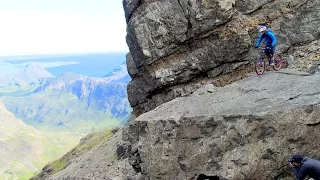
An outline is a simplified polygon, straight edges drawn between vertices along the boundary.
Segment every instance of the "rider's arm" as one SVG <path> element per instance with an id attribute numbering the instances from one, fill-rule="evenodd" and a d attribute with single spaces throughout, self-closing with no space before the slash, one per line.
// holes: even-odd
<path id="1" fill-rule="evenodd" d="M 262 40 L 262 34 L 260 33 L 256 42 L 256 43 L 255 47 L 259 47 Z"/>
<path id="2" fill-rule="evenodd" d="M 272 47 L 275 47 L 277 40 L 274 34 L 275 33 L 269 32 L 269 34 L 272 40 L 272 45 L 271 43 Z"/>
<path id="3" fill-rule="evenodd" d="M 299 180 L 303 180 L 305 179 L 307 175 L 307 171 L 305 167 L 301 166 L 303 167 L 293 167 L 292 169 L 295 175 Z"/>

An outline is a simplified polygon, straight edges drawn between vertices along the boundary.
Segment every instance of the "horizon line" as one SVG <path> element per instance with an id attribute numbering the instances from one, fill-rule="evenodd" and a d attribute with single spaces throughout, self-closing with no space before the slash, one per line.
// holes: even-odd
<path id="1" fill-rule="evenodd" d="M 120 50 L 118 51 L 106 51 L 88 52 L 78 52 L 60 53 L 41 53 L 27 54 L 5 55 L 0 55 L 0 61 L 3 58 L 8 58 L 19 57 L 24 58 L 22 57 L 28 58 L 26 57 L 43 56 L 61 56 L 78 55 L 95 54 L 100 54 L 117 53 L 127 53 L 131 52 L 129 50 L 125 51 L 126 50 L 120 51 Z"/>

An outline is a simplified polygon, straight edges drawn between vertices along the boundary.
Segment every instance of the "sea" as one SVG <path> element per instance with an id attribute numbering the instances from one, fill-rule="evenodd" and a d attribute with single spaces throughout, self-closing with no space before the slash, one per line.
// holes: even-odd
<path id="1" fill-rule="evenodd" d="M 12 56 L 0 57 L 0 72 L 11 71 L 5 73 L 10 73 L 23 69 L 27 64 L 32 63 L 37 63 L 48 71 L 55 76 L 59 76 L 67 72 L 85 75 L 91 77 L 103 77 L 122 64 L 126 62 L 126 56 L 127 52 L 107 52 L 105 53 L 86 53 L 80 54 L 46 55 L 38 55 L 16 56 Z"/>

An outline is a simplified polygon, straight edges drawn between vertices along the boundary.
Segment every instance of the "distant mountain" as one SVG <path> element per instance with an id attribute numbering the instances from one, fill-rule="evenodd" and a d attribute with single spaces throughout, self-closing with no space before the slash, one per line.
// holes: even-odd
<path id="1" fill-rule="evenodd" d="M 18 84 L 23 83 L 21 84 L 26 83 L 41 80 L 39 79 L 51 78 L 55 76 L 53 75 L 45 69 L 39 65 L 35 63 L 29 63 L 20 71 L 16 73 L 10 73 L 12 74 L 6 73 L 8 74 L 3 74 L 1 78 L 0 79 L 0 84 L 7 84 L 11 83 L 12 84 L 16 83 Z"/>
<path id="2" fill-rule="evenodd" d="M 40 132 L 34 128 L 25 124 L 6 109 L 5 105 L 0 100 L 0 171 L 0 179 L 27 179 L 32 176 L 34 172 L 38 171 L 44 165 L 48 162 L 53 160 L 59 157 L 66 152 L 73 146 L 77 144 L 77 140 L 81 137 L 78 135 L 74 135 L 70 134 L 63 139 L 56 138 L 64 134 L 47 134 Z M 53 148 L 55 152 L 50 152 Z"/>
<path id="3" fill-rule="evenodd" d="M 76 74 L 72 73 L 66 73 L 56 78 L 51 79 L 46 83 L 42 85 L 33 92 L 36 93 L 44 93 L 52 95 L 60 96 L 64 94 L 72 94 L 76 96 L 80 101 L 85 102 L 87 106 L 92 107 L 99 110 L 111 110 L 111 112 L 115 117 L 121 116 L 125 116 L 129 113 L 128 110 L 126 87 L 129 81 L 130 81 L 130 77 L 127 72 L 125 65 L 121 65 L 103 78 L 94 78 Z"/>
<path id="4" fill-rule="evenodd" d="M 127 99 L 126 87 L 130 79 L 125 64 L 121 65 L 103 77 L 90 77 L 74 73 L 65 73 L 59 76 L 53 75 L 36 63 L 31 63 L 24 67 L 24 69 L 14 74 L 6 74 L 0 77 L 0 101 L 4 101 L 0 105 L 0 179 L 28 179 L 37 171 L 47 163 L 59 157 L 76 144 L 82 135 L 95 131 L 95 132 L 120 125 L 127 121 L 131 114 L 131 108 Z"/>
<path id="5" fill-rule="evenodd" d="M 53 75 L 39 65 L 35 63 L 28 63 L 23 70 L 15 74 L 13 74 L 13 81 L 24 82 L 36 81 L 40 79 L 55 77 Z"/>
<path id="6" fill-rule="evenodd" d="M 108 79 L 106 80 L 110 81 L 119 82 L 123 82 L 128 83 L 131 79 L 129 75 L 128 74 L 127 67 L 125 63 L 125 62 L 120 65 L 120 66 L 116 68 L 111 72 L 102 78 Z"/>
<path id="7" fill-rule="evenodd" d="M 11 73 L 3 74 L 0 78 L 0 96 L 5 95 L 13 95 L 17 96 L 18 95 L 20 96 L 29 93 L 35 89 L 43 83 L 49 78 L 53 78 L 54 76 L 46 70 L 39 65 L 35 63 L 29 63 L 20 71 L 16 73 Z"/>
<path id="8" fill-rule="evenodd" d="M 49 78 L 43 81 L 32 91 L 26 95 L 22 96 L 4 96 L 2 98 L 9 110 L 13 112 L 20 118 L 24 120 L 28 124 L 44 130 L 57 131 L 72 131 L 88 133 L 94 131 L 122 124 L 128 119 L 131 114 L 131 108 L 128 102 L 127 97 L 126 88 L 130 78 L 126 70 L 126 66 L 123 64 L 103 78 L 95 78 L 73 73 L 66 73 L 60 76 L 53 78 Z"/>

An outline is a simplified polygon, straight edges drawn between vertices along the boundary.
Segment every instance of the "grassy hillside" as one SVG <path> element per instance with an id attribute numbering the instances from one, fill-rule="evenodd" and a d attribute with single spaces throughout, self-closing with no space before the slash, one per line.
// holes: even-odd
<path id="1" fill-rule="evenodd" d="M 103 144 L 110 140 L 110 138 L 113 134 L 112 130 L 108 129 L 105 130 L 100 132 L 95 132 L 88 135 L 85 138 L 81 139 L 80 143 L 62 157 L 61 158 L 46 165 L 41 172 L 40 172 L 35 176 L 31 179 L 37 179 L 42 180 L 40 179 L 45 179 L 50 176 L 52 176 L 69 166 L 73 166 L 78 163 L 79 159 L 84 158 L 89 158 L 90 151 L 94 150 L 95 152 L 94 154 L 97 156 L 101 155 L 105 159 L 110 159 L 117 160 L 117 157 L 114 151 L 109 152 Z"/>
<path id="2" fill-rule="evenodd" d="M 46 163 L 54 160 L 60 157 L 77 144 L 82 135 L 74 133 L 44 133 L 39 131 L 32 127 L 25 124 L 19 119 L 15 117 L 12 113 L 7 110 L 2 102 L 0 102 L 0 173 L 0 179 L 14 179 L 23 180 L 28 179 L 41 169 Z"/>
<path id="3" fill-rule="evenodd" d="M 26 82 L 19 82 L 11 83 L 0 85 L 0 96 L 22 96 L 27 94 L 33 91 L 38 88 L 41 84 L 45 83 L 45 80 L 36 80 L 38 81 Z"/>
<path id="4" fill-rule="evenodd" d="M 11 97 L 7 96 L 1 98 L 4 102 L 9 110 L 16 114 L 18 118 L 23 118 L 26 123 L 43 131 L 56 132 L 54 131 L 69 132 L 76 132 L 89 133 L 93 131 L 101 130 L 108 127 L 113 127 L 120 125 L 121 121 L 118 119 L 113 117 L 110 111 L 97 110 L 97 109 L 87 106 L 86 102 L 81 102 L 75 95 L 71 94 L 63 94 L 58 98 L 49 94 L 34 94 L 34 95 L 19 97 Z"/>
<path id="5" fill-rule="evenodd" d="M 28 179 L 41 169 L 46 164 L 59 158 L 77 144 L 82 136 L 89 133 L 94 132 L 121 125 L 130 117 L 131 108 L 127 100 L 126 87 L 130 79 L 124 63 L 112 72 L 101 78 L 95 78 L 73 73 L 65 73 L 57 77 L 54 77 L 39 65 L 29 64 L 22 70 L 5 78 L 0 78 L 0 175 L 0 179 Z M 94 139 L 84 139 L 88 144 L 81 143 L 77 148 L 72 151 L 72 155 L 80 155 L 98 144 L 107 138 L 109 132 L 105 133 L 93 133 L 88 135 Z M 62 161 L 54 164 L 54 170 L 66 166 L 67 161 Z"/>

